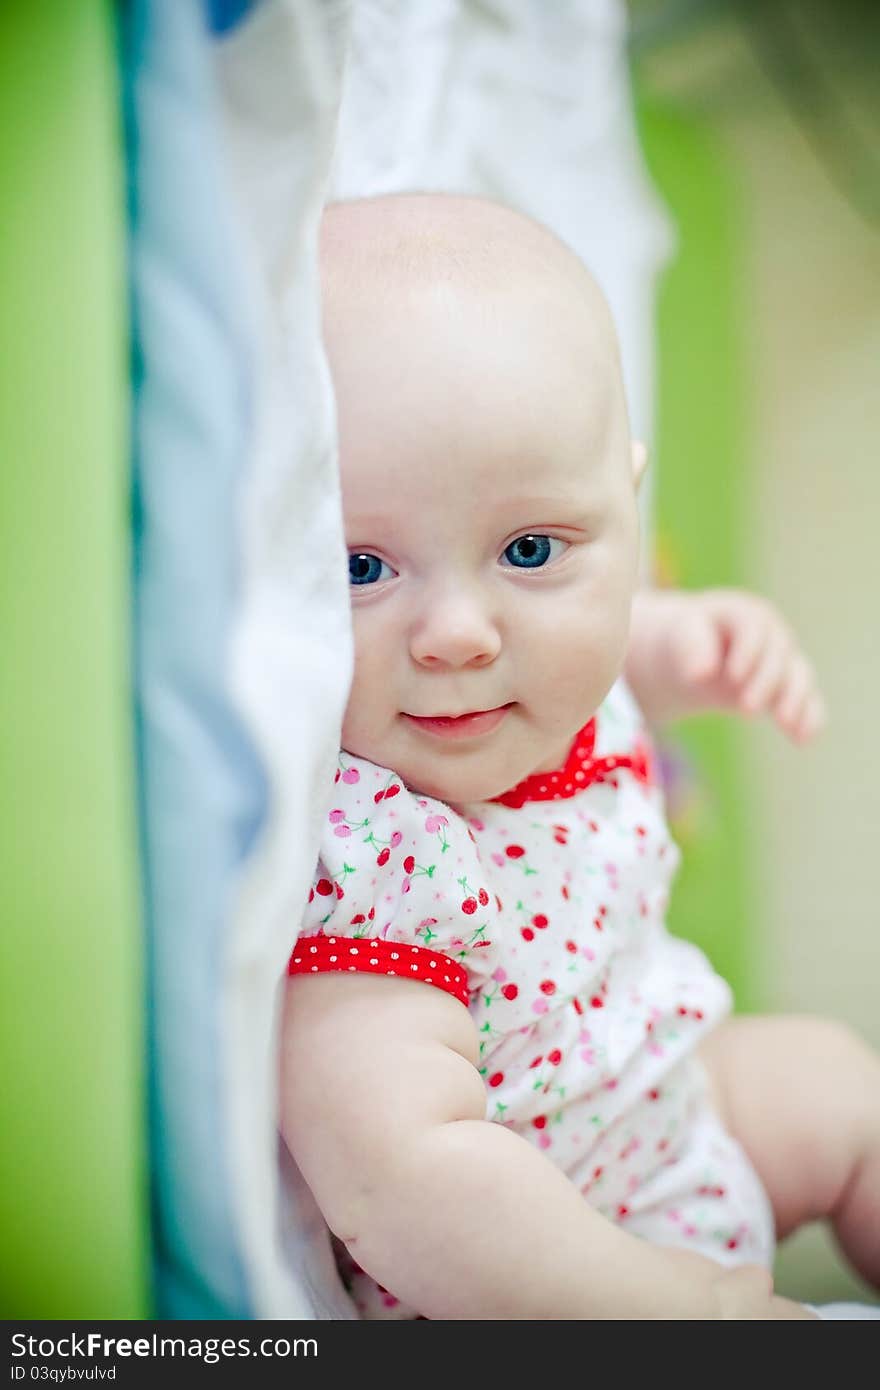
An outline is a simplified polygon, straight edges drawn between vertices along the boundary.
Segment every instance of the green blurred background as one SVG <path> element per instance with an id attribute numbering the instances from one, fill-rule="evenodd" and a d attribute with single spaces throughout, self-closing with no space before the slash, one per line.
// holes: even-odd
<path id="1" fill-rule="evenodd" d="M 663 279 L 658 307 L 657 561 L 660 578 L 687 585 L 733 583 L 760 590 L 780 604 L 814 661 L 829 708 L 829 728 L 812 748 L 798 751 L 768 727 L 707 718 L 669 732 L 674 824 L 686 854 L 671 913 L 675 929 L 700 941 L 736 985 L 738 1007 L 830 1013 L 848 1021 L 880 1048 L 880 915 L 874 861 L 880 828 L 880 760 L 872 743 L 875 712 L 880 704 L 880 644 L 877 632 L 880 381 L 880 5 L 861 0 L 630 0 L 632 61 L 646 161 L 678 228 L 678 254 Z M 815 1230 L 794 1236 L 779 1253 L 778 1272 L 789 1293 L 817 1300 L 878 1298 L 844 1269 L 826 1232 Z"/>

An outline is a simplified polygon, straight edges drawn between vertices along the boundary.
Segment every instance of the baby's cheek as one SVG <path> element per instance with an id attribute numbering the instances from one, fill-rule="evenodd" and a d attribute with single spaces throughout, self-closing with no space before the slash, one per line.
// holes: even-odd
<path id="1" fill-rule="evenodd" d="M 591 608 L 579 608 L 569 614 L 560 640 L 554 641 L 542 664 L 542 668 L 552 679 L 559 699 L 571 701 L 579 709 L 586 704 L 592 706 L 586 712 L 586 718 L 594 712 L 620 673 L 626 648 L 627 629 L 624 615 L 610 607 L 596 605 Z"/>
<path id="2" fill-rule="evenodd" d="M 396 668 L 395 653 L 388 647 L 387 634 L 383 634 L 381 623 L 370 621 L 371 615 L 354 613 L 354 672 L 343 724 L 344 745 L 352 752 L 359 752 L 352 744 L 370 736 L 370 731 L 381 727 L 394 703 L 395 697 L 393 673 Z M 370 756 L 366 748 L 361 755 Z"/>
<path id="3" fill-rule="evenodd" d="M 381 685 L 377 679 L 377 673 L 368 656 L 359 662 L 356 655 L 354 673 L 344 718 L 343 729 L 349 734 L 368 730 L 374 723 L 381 706 Z"/>
<path id="4" fill-rule="evenodd" d="M 342 725 L 341 746 L 347 752 L 357 757 L 383 765 L 386 760 L 380 729 L 380 720 L 379 713 L 371 704 L 369 695 L 357 689 L 353 686 Z"/>

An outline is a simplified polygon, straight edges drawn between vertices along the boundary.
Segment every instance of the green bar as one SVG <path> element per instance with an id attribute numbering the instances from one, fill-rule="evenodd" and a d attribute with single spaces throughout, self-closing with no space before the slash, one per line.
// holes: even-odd
<path id="1" fill-rule="evenodd" d="M 102 0 L 4 0 L 0 9 L 0 635 L 0 952 L 3 1106 L 0 1154 L 0 1315 L 8 1319 L 142 1318 L 148 1315 L 143 971 L 135 819 L 135 776 L 131 719 L 128 386 L 123 177 L 118 80 L 112 7 Z"/>
<path id="2" fill-rule="evenodd" d="M 639 117 L 643 148 L 653 178 L 677 225 L 679 252 L 662 281 L 658 310 L 658 425 L 656 442 L 658 559 L 661 576 L 678 587 L 699 588 L 740 584 L 743 572 L 744 502 L 747 492 L 744 392 L 736 292 L 739 247 L 738 210 L 733 181 L 721 148 L 696 120 L 671 108 L 641 102 Z M 690 720 L 668 731 L 663 741 L 685 767 L 685 787 L 672 828 L 683 849 L 683 865 L 673 892 L 670 916 L 671 929 L 700 945 L 733 987 L 739 1011 L 756 1008 L 760 994 L 749 908 L 749 868 L 745 832 L 747 799 L 741 752 L 743 731 L 733 718 L 719 715 Z"/>

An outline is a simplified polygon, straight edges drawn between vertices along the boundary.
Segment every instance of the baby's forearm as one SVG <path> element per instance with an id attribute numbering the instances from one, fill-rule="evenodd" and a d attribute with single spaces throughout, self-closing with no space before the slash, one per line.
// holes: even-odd
<path id="1" fill-rule="evenodd" d="M 709 1260 L 656 1248 L 627 1234 L 591 1209 L 567 1178 L 531 1146 L 498 1124 L 465 1120 L 436 1125 L 416 1135 L 383 1177 L 371 1181 L 348 1215 L 357 1229 L 339 1230 L 356 1261 L 380 1283 L 431 1319 L 700 1319 L 726 1317 L 717 1287 L 725 1272 Z M 769 1307 L 769 1280 L 757 1270 L 756 1297 Z"/>

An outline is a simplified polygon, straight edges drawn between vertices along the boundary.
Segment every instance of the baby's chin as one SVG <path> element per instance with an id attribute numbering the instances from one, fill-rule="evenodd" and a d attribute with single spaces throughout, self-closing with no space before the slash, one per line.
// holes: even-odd
<path id="1" fill-rule="evenodd" d="M 342 751 L 394 772 L 410 792 L 449 804 L 462 804 L 491 800 L 506 792 L 527 774 L 518 768 L 507 767 L 508 759 L 482 758 L 469 756 L 429 757 L 400 754 L 376 745 L 371 741 L 343 735 Z"/>
<path id="2" fill-rule="evenodd" d="M 399 760 L 394 765 L 389 759 L 373 758 L 351 749 L 343 750 L 373 762 L 395 772 L 407 789 L 414 794 L 443 802 L 448 805 L 462 805 L 475 802 L 489 801 L 505 793 L 521 779 L 515 776 L 493 775 L 473 769 L 466 770 L 438 770 Z"/>
<path id="3" fill-rule="evenodd" d="M 493 776 L 471 771 L 463 775 L 448 776 L 424 771 L 415 770 L 408 775 L 405 771 L 400 774 L 404 783 L 411 792 L 454 806 L 490 801 L 506 792 L 522 778 L 517 777 Z"/>

